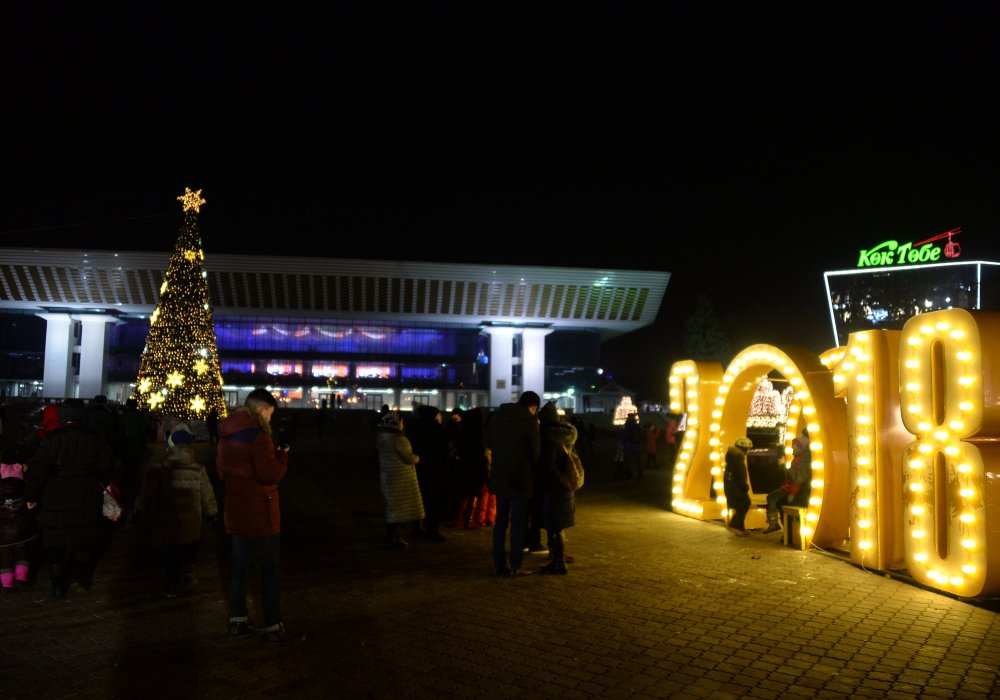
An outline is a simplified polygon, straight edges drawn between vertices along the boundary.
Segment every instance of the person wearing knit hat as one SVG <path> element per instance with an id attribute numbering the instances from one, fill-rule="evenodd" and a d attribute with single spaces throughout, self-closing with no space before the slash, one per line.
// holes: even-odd
<path id="1" fill-rule="evenodd" d="M 725 466 L 723 482 L 729 517 L 728 530 L 738 536 L 745 536 L 749 534 L 744 525 L 746 515 L 751 505 L 747 463 L 747 453 L 754 445 L 749 438 L 743 436 L 736 439 L 733 445 L 728 448 L 725 457 Z"/>
<path id="2" fill-rule="evenodd" d="M 24 474 L 25 467 L 21 460 L 22 456 L 21 451 L 17 446 L 9 445 L 4 450 L 0 466 L 0 584 L 4 592 L 12 592 L 27 585 L 33 543 L 38 536 L 38 526 L 34 511 L 28 509 L 23 496 L 25 487 Z"/>
<path id="3" fill-rule="evenodd" d="M 419 524 L 426 515 L 417 476 L 416 464 L 420 461 L 404 431 L 405 421 L 397 411 L 391 411 L 382 418 L 376 436 L 376 446 L 378 451 L 380 487 L 384 503 L 387 541 L 386 545 L 389 549 L 402 550 L 409 546 L 402 538 L 401 528 L 404 523 L 413 523 L 414 531 L 419 530 Z"/>
<path id="4" fill-rule="evenodd" d="M 380 421 L 379 427 L 381 428 L 398 430 L 402 428 L 402 420 L 398 412 L 390 410 L 384 413 Z"/>
<path id="5" fill-rule="evenodd" d="M 193 436 L 187 426 L 182 424 L 177 428 L 168 436 L 167 441 L 168 448 L 180 444 L 189 445 L 193 443 Z"/>
<path id="6" fill-rule="evenodd" d="M 193 434 L 185 428 L 173 430 L 169 438 L 170 448 L 166 451 L 146 469 L 135 501 L 133 518 L 149 524 L 152 546 L 160 552 L 163 566 L 165 597 L 172 598 L 194 592 L 198 585 L 196 568 L 204 521 L 214 524 L 218 511 L 214 490 L 204 466 L 198 462 L 193 447 Z"/>

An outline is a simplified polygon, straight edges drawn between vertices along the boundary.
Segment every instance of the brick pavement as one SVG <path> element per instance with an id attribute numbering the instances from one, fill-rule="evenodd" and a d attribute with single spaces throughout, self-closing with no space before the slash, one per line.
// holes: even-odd
<path id="1" fill-rule="evenodd" d="M 44 579 L 28 590 L 0 596 L 0 698 L 551 698 L 1000 698 L 1000 622 L 994 601 L 964 601 L 856 567 L 837 555 L 781 547 L 779 534 L 734 538 L 720 525 L 675 515 L 666 509 L 669 474 L 650 470 L 641 484 L 611 480 L 606 443 L 586 459 L 588 483 L 578 495 L 578 526 L 568 531 L 567 548 L 576 558 L 568 576 L 491 577 L 490 530 L 445 530 L 447 543 L 415 542 L 404 552 L 386 551 L 376 471 L 362 435 L 343 433 L 322 438 L 306 435 L 295 442 L 290 475 L 283 486 L 283 597 L 287 626 L 306 632 L 308 639 L 291 648 L 266 648 L 255 639 L 228 640 L 223 586 L 228 544 L 223 534 L 209 532 L 200 559 L 201 587 L 197 595 L 176 599 L 162 598 L 156 559 L 145 548 L 140 530 L 131 526 L 118 532 L 89 592 L 73 588 L 65 602 L 52 599 Z M 530 555 L 527 566 L 544 564 L 544 555 Z"/>

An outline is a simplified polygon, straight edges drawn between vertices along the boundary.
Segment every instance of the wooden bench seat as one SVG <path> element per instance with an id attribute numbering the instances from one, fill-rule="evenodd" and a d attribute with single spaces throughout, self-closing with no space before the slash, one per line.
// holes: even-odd
<path id="1" fill-rule="evenodd" d="M 802 550 L 806 549 L 805 542 L 798 529 L 801 525 L 807 512 L 807 508 L 793 505 L 782 505 L 782 529 L 783 544 L 795 546 Z M 793 533 L 792 529 L 793 525 L 796 529 Z"/>

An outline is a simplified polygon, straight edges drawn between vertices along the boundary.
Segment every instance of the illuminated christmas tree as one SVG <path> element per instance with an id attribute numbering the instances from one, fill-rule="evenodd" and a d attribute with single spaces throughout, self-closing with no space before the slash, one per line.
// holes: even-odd
<path id="1" fill-rule="evenodd" d="M 633 404 L 630 396 L 626 395 L 621 398 L 620 403 L 616 406 L 612 424 L 616 426 L 624 425 L 629 415 L 633 413 L 638 414 L 638 409 Z"/>
<path id="2" fill-rule="evenodd" d="M 150 319 L 150 328 L 141 359 L 138 377 L 132 396 L 140 405 L 158 413 L 185 419 L 204 419 L 213 408 L 221 418 L 226 415 L 219 359 L 198 222 L 199 207 L 205 203 L 200 190 L 194 192 L 185 187 L 185 194 L 177 198 L 182 203 L 184 220 L 160 290 L 158 303 Z"/>

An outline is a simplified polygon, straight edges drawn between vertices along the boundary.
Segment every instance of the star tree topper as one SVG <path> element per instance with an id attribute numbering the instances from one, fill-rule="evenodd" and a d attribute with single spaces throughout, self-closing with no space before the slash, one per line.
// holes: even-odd
<path id="1" fill-rule="evenodd" d="M 207 202 L 201 196 L 202 189 L 200 189 L 194 192 L 186 186 L 184 195 L 177 197 L 177 200 L 182 202 L 184 212 L 194 210 L 196 213 L 200 213 L 200 206 Z"/>

